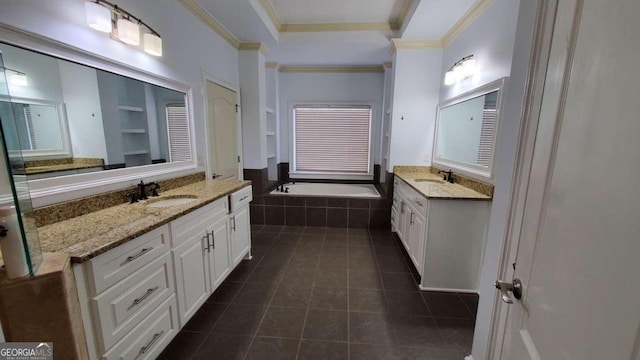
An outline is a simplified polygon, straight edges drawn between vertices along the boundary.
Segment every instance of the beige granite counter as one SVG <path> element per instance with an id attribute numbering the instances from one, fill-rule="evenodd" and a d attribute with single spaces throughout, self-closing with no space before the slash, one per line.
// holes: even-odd
<path id="1" fill-rule="evenodd" d="M 201 181 L 161 193 L 159 197 L 149 199 L 173 198 L 177 195 L 193 195 L 197 197 L 196 201 L 181 205 L 156 208 L 152 208 L 145 205 L 148 201 L 143 201 L 133 204 L 124 204 L 115 206 L 37 228 L 43 252 L 63 252 L 70 256 L 72 262 L 79 263 L 86 261 L 139 236 L 234 192 L 251 184 L 251 181 Z"/>
<path id="2" fill-rule="evenodd" d="M 418 179 L 442 180 L 442 176 L 433 173 L 431 167 L 407 166 L 395 166 L 393 175 L 406 182 L 410 186 L 427 198 L 431 199 L 448 200 L 473 200 L 490 201 L 492 198 L 493 187 L 490 185 L 479 183 L 475 190 L 457 183 L 455 184 L 445 183 L 423 182 L 415 181 Z"/>

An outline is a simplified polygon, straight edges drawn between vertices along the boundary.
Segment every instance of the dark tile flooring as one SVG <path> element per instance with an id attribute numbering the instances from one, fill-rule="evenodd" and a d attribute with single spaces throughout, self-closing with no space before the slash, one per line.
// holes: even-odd
<path id="1" fill-rule="evenodd" d="M 404 251 L 391 233 L 354 229 L 266 226 L 252 226 L 252 261 L 243 261 L 207 301 L 161 355 L 160 359 L 336 359 L 365 360 L 461 359 L 470 354 L 478 296 L 468 294 L 420 292 Z"/>

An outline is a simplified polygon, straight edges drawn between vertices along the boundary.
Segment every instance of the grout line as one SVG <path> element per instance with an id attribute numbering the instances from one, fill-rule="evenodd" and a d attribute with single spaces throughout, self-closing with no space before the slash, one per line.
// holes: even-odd
<path id="1" fill-rule="evenodd" d="M 306 309 L 305 316 L 302 327 L 301 335 L 296 353 L 296 359 L 298 359 L 300 354 L 301 345 L 304 338 L 304 331 L 306 327 L 306 323 L 308 316 L 311 304 L 311 298 L 313 294 L 313 291 L 315 283 L 315 276 L 317 275 L 319 267 L 319 258 L 314 271 L 314 279 L 311 284 L 311 290 L 308 304 Z M 320 254 L 324 246 L 324 241 L 326 237 L 326 229 L 323 236 L 322 243 L 320 249 Z"/>

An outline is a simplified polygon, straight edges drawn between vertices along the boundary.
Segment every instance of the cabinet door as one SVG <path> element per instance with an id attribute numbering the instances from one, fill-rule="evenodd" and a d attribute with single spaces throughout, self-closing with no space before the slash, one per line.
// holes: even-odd
<path id="1" fill-rule="evenodd" d="M 417 269 L 418 272 L 422 277 L 423 273 L 424 253 L 426 241 L 426 218 L 417 213 L 413 217 L 413 223 L 411 228 L 412 246 L 412 252 L 411 256 Z"/>
<path id="2" fill-rule="evenodd" d="M 245 206 L 234 212 L 231 219 L 232 223 L 231 250 L 233 266 L 237 265 L 242 259 L 247 250 L 250 248 L 250 227 L 249 206 Z"/>
<path id="3" fill-rule="evenodd" d="M 173 250 L 173 255 L 175 267 L 180 323 L 184 326 L 187 322 L 206 300 L 209 294 L 209 262 L 207 258 L 208 253 L 206 249 L 207 245 L 207 239 L 205 229 L 203 229 L 200 235 L 196 235 L 178 247 Z"/>
<path id="4" fill-rule="evenodd" d="M 405 234 L 407 218 L 407 204 L 400 195 L 399 200 L 400 207 L 398 212 L 397 233 L 400 239 L 406 244 L 406 234 Z"/>
<path id="5" fill-rule="evenodd" d="M 399 214 L 397 209 L 394 207 L 392 207 L 391 214 L 391 227 L 392 231 L 397 233 L 398 232 L 397 227 L 398 229 L 398 218 Z"/>
<path id="6" fill-rule="evenodd" d="M 229 249 L 230 240 L 229 217 L 226 216 L 215 221 L 209 229 L 210 237 L 209 235 L 210 246 L 208 254 L 209 258 L 211 292 L 215 290 L 231 271 L 231 265 Z"/>

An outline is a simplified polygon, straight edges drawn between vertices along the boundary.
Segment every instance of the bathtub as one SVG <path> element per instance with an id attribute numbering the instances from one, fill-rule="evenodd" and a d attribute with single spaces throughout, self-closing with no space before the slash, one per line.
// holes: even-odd
<path id="1" fill-rule="evenodd" d="M 277 190 L 273 190 L 270 194 L 277 195 L 309 196 L 336 197 L 370 198 L 373 199 L 381 197 L 374 185 L 370 184 L 351 184 L 329 183 L 303 183 L 297 182 L 294 184 L 290 183 L 283 186 L 288 189 L 288 193 L 281 192 Z"/>

